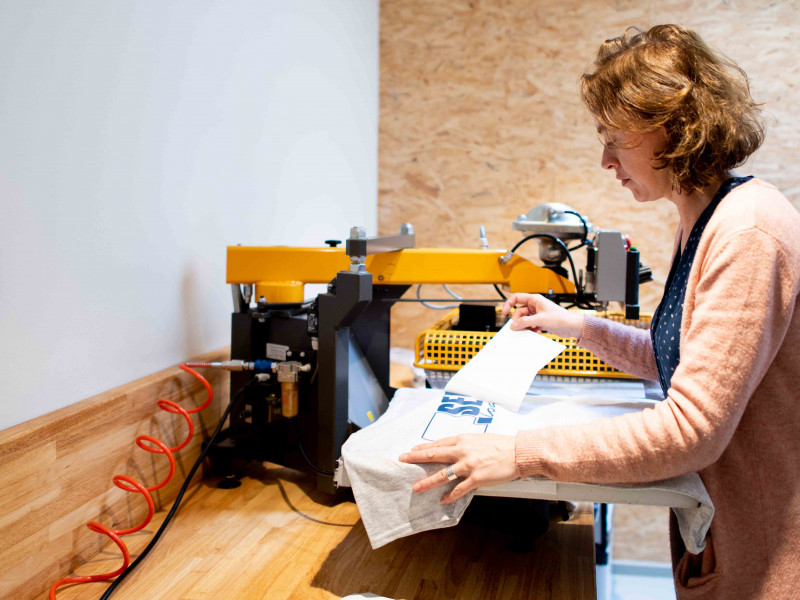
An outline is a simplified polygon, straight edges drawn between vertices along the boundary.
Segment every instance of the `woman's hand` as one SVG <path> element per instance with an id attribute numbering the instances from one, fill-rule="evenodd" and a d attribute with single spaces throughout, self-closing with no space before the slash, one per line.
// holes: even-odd
<path id="1" fill-rule="evenodd" d="M 452 472 L 461 480 L 455 488 L 441 498 L 441 504 L 449 504 L 471 491 L 480 487 L 496 485 L 520 478 L 515 459 L 515 437 L 493 434 L 463 434 L 414 447 L 411 452 L 401 455 L 399 461 L 409 463 L 451 463 Z M 443 469 L 435 474 L 417 482 L 413 487 L 414 493 L 423 492 L 448 483 L 447 469 Z"/>
<path id="2" fill-rule="evenodd" d="M 569 338 L 578 338 L 582 336 L 584 320 L 580 313 L 571 312 L 550 301 L 538 294 L 517 293 L 509 297 L 503 306 L 502 315 L 507 315 L 513 307 L 517 307 L 511 317 L 511 328 L 515 330 L 530 329 L 536 332 L 546 331 L 560 337 Z"/>

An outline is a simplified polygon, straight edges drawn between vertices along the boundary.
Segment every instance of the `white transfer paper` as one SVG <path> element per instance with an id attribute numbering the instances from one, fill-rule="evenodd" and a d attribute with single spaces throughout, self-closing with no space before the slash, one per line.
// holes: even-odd
<path id="1" fill-rule="evenodd" d="M 564 350 L 565 346 L 531 330 L 512 330 L 509 321 L 473 358 L 452 377 L 445 387 L 445 391 L 495 403 L 509 410 L 518 411 L 520 406 L 538 371 Z"/>

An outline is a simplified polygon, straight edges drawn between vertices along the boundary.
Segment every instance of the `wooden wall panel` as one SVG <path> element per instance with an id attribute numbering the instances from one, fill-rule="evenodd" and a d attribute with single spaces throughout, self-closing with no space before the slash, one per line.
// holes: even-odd
<path id="1" fill-rule="evenodd" d="M 0 432 L 0 599 L 22 600 L 35 597 L 102 550 L 108 539 L 85 528 L 87 521 L 94 520 L 111 527 L 129 527 L 141 522 L 146 514 L 146 504 L 139 494 L 130 494 L 115 487 L 111 478 L 117 474 L 130 475 L 147 486 L 161 482 L 168 472 L 168 461 L 165 456 L 147 453 L 135 446 L 135 438 L 142 434 L 151 435 L 172 447 L 185 440 L 186 424 L 182 417 L 161 411 L 155 403 L 163 398 L 178 402 L 187 409 L 202 405 L 208 397 L 205 388 L 194 378 L 174 367 Z M 175 453 L 177 468 L 171 483 L 152 494 L 158 510 L 170 504 L 200 452 L 200 442 L 212 433 L 228 400 L 228 374 L 205 370 L 215 396 L 212 404 L 202 412 L 194 414 L 195 433 L 191 444 Z M 225 360 L 230 352 L 225 349 L 197 358 L 202 361 Z M 135 535 L 153 535 L 150 527 Z"/>
<path id="2" fill-rule="evenodd" d="M 794 114 L 800 80 L 800 2 L 666 0 L 662 1 L 498 0 L 381 0 L 381 64 L 379 158 L 379 225 L 381 234 L 395 233 L 403 221 L 415 225 L 418 247 L 478 247 L 478 225 L 485 224 L 491 248 L 508 248 L 522 237 L 510 227 L 516 216 L 543 202 L 565 202 L 589 217 L 596 226 L 628 233 L 654 271 L 655 282 L 642 286 L 642 307 L 652 312 L 663 291 L 678 214 L 667 201 L 638 206 L 612 175 L 599 168 L 601 149 L 590 117 L 578 97 L 578 81 L 604 39 L 622 34 L 629 24 L 644 28 L 669 21 L 696 29 L 708 43 L 735 59 L 750 75 L 755 99 L 764 103 L 768 132 L 766 144 L 740 172 L 755 174 L 777 185 L 800 208 L 800 124 Z M 413 305 L 400 305 L 393 313 L 393 345 L 410 347 L 416 334 L 440 318 L 441 313 Z M 458 289 L 475 297 L 491 297 L 495 291 L 487 289 Z M 525 255 L 535 260 L 538 250 L 534 244 Z M 423 296 L 430 296 L 439 290 L 424 287 Z"/>

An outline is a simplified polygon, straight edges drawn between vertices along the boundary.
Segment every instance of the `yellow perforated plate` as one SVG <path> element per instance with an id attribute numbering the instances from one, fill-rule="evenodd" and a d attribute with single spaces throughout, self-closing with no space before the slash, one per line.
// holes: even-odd
<path id="1" fill-rule="evenodd" d="M 457 371 L 465 364 L 494 336 L 494 332 L 455 331 L 451 328 L 457 323 L 458 311 L 454 310 L 432 328 L 422 332 L 416 339 L 416 357 L 415 366 L 425 369 L 429 376 L 436 376 L 436 371 Z M 565 345 L 565 350 L 542 369 L 539 373 L 545 375 L 590 377 L 633 378 L 633 376 L 615 369 L 586 350 L 577 347 L 575 338 L 563 338 L 549 334 L 545 335 Z M 651 315 L 642 315 L 639 320 L 627 320 L 622 313 L 592 313 L 598 316 L 642 328 L 649 328 Z"/>

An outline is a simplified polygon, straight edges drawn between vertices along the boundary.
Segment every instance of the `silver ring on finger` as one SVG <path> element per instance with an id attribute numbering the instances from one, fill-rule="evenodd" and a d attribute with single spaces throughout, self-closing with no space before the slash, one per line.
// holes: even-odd
<path id="1" fill-rule="evenodd" d="M 454 472 L 453 467 L 453 465 L 451 465 L 446 468 L 444 472 L 446 477 L 448 481 L 453 481 L 459 478 Z"/>

